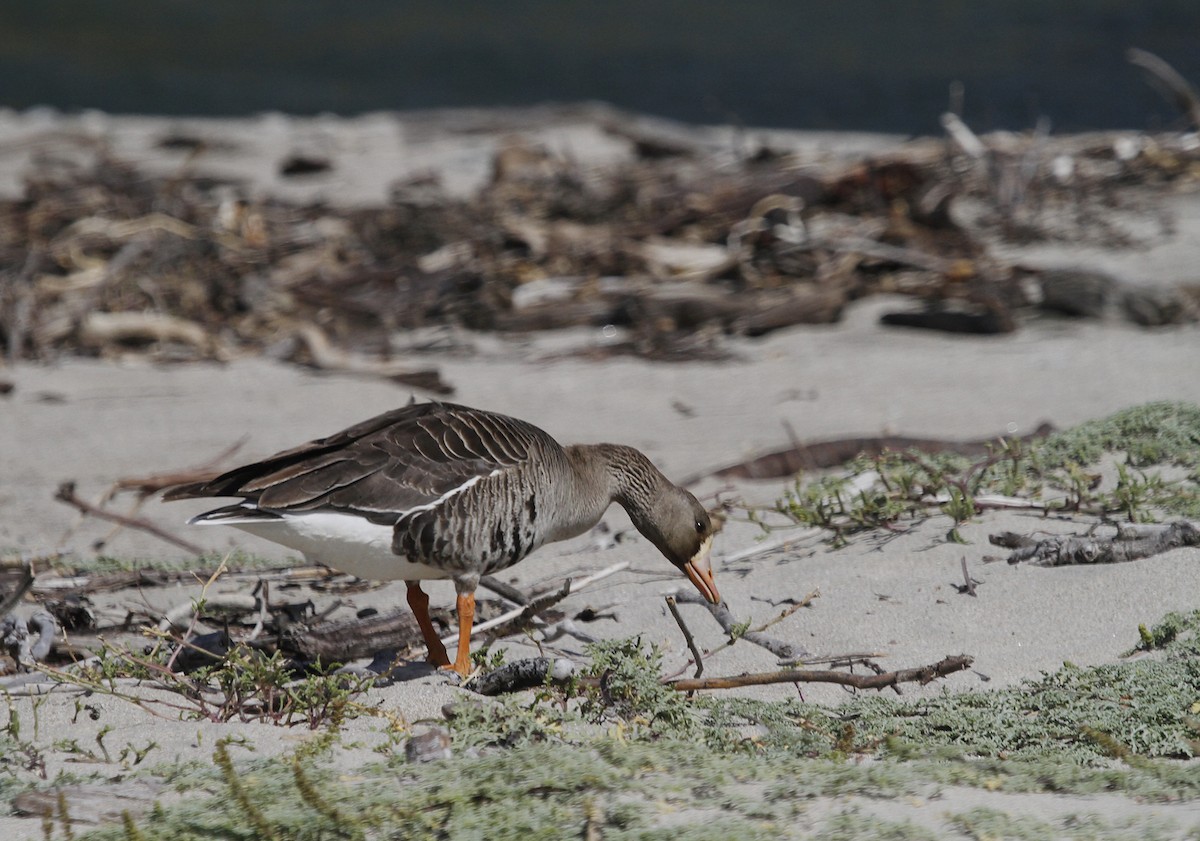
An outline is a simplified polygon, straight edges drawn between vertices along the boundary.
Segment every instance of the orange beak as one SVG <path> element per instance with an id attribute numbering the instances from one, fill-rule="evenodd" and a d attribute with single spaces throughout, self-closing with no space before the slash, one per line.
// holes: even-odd
<path id="1" fill-rule="evenodd" d="M 704 543 L 694 557 L 684 564 L 683 570 L 693 584 L 709 603 L 719 604 L 721 600 L 713 575 L 709 555 L 711 544 L 711 536 Z"/>

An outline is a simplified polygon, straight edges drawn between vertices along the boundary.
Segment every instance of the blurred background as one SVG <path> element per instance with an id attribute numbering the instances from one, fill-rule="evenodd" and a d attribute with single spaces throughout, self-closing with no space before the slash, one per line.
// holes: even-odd
<path id="1" fill-rule="evenodd" d="M 1179 127 L 1177 112 L 1155 95 L 1125 62 L 1124 51 L 1134 45 L 1158 54 L 1187 78 L 1200 78 L 1200 4 L 1192 0 L 1008 0 L 1002 4 L 953 0 L 813 2 L 672 0 L 589 3 L 546 0 L 487 2 L 244 0 L 8 0 L 0 5 L 0 106 L 21 109 L 43 104 L 66 110 L 93 108 L 119 113 L 233 115 L 275 110 L 298 114 L 604 100 L 624 108 L 693 122 L 936 135 L 952 81 L 964 85 L 963 117 L 977 130 L 1026 129 L 1046 115 L 1055 132 L 1113 128 L 1168 129 Z"/>

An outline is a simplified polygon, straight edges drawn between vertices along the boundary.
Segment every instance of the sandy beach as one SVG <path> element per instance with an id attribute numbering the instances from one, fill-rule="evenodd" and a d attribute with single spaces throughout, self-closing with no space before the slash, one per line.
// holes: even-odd
<path id="1" fill-rule="evenodd" d="M 879 297 L 853 304 L 839 324 L 788 329 L 760 339 L 730 339 L 731 361 L 665 364 L 626 358 L 595 362 L 565 352 L 602 347 L 612 336 L 592 328 L 510 337 L 437 330 L 399 340 L 407 362 L 434 366 L 455 390 L 453 401 L 527 418 L 565 442 L 613 441 L 641 448 L 669 477 L 680 479 L 788 445 L 790 428 L 806 440 L 891 433 L 952 440 L 1027 434 L 1044 421 L 1064 428 L 1153 400 L 1200 402 L 1200 332 L 1193 325 L 1146 330 L 1115 318 L 1081 320 L 1036 316 L 1006 336 L 956 336 L 881 327 L 878 316 L 897 301 Z M 965 545 L 944 540 L 952 520 L 938 514 L 896 535 L 852 539 L 845 548 L 732 520 L 718 536 L 712 557 L 717 581 L 734 614 L 759 623 L 778 613 L 787 600 L 820 591 L 813 603 L 771 628 L 775 636 L 815 653 L 873 650 L 887 669 L 915 666 L 965 652 L 975 667 L 924 687 L 905 688 L 908 695 L 1010 686 L 1070 662 L 1083 666 L 1115 662 L 1137 639 L 1137 626 L 1196 606 L 1198 548 L 1182 549 L 1126 565 L 1049 568 L 982 563 L 997 531 L 1063 533 L 1080 531 L 1080 523 L 1026 512 L 988 512 L 962 526 Z M 429 394 L 373 379 L 312 371 L 259 358 L 160 366 L 131 355 L 121 360 L 70 359 L 0 369 L 15 388 L 0 400 L 0 548 L 33 555 L 65 551 L 64 563 L 94 554 L 92 544 L 110 530 L 52 499 L 60 482 L 74 481 L 81 496 L 94 500 L 117 479 L 200 465 L 243 437 L 236 461 L 264 456 Z M 355 121 L 289 121 L 279 116 L 236 124 L 87 116 L 86 130 L 109 138 L 114 154 L 145 158 L 150 169 L 174 164 L 146 152 L 165 128 L 232 137 L 241 153 L 213 157 L 204 165 L 258 179 L 259 188 L 293 199 L 334 198 L 349 205 L 384 201 L 386 182 L 433 166 L 448 174 L 447 186 L 466 195 L 487 177 L 488 145 L 521 121 L 503 114 L 501 130 L 477 134 L 454 130 L 480 116 L 462 113 L 453 119 L 368 117 Z M 687 662 L 680 632 L 664 607 L 663 594 L 686 585 L 614 507 L 604 519 L 610 529 L 630 538 L 611 545 L 592 534 L 545 548 L 503 576 L 522 588 L 627 561 L 630 568 L 565 601 L 566 612 L 614 604 L 612 620 L 589 623 L 588 632 L 604 637 L 641 636 L 665 648 L 668 672 Z M 1008 259 L 1104 269 L 1133 284 L 1192 281 L 1200 246 L 1200 198 L 1185 194 L 1164 198 L 1175 227 L 1133 251 L 1095 246 L 1008 249 Z M 96 699 L 100 724 L 75 719 L 74 696 L 65 692 L 41 700 L 11 699 L 47 735 L 68 727 L 81 744 L 106 725 L 109 745 L 156 741 L 158 761 L 209 757 L 212 739 L 197 738 L 197 724 L 160 719 L 112 698 Z M 286 551 L 238 532 L 182 525 L 205 504 L 151 502 L 140 513 L 162 527 L 218 553 L 234 549 L 286 561 Z M 1186 826 L 1200 826 L 1200 805 L 1042 796 L 1003 807 L 1049 815 L 1098 810 L 1125 817 L 1168 816 Z M 408 722 L 440 717 L 440 707 L 464 695 L 446 676 L 426 674 L 373 692 Z M 0 116 L 0 191 L 14 191 L 34 138 L 63 129 L 49 117 Z M 351 160 L 329 179 L 297 186 L 273 182 L 267 150 L 320 148 Z M 625 153 L 593 128 L 590 118 L 548 120 L 534 138 L 572 155 L 585 148 L 600 159 Z M 97 597 L 98 609 L 114 614 L 133 606 L 158 612 L 196 595 L 196 586 L 179 586 Z M 728 481 L 709 478 L 692 488 L 702 499 L 731 498 L 768 505 L 782 493 L 786 481 Z M 126 559 L 173 559 L 184 553 L 148 535 L 125 528 L 105 543 L 103 554 Z M 709 674 L 775 669 L 773 656 L 751 645 L 734 645 L 709 660 Z M 250 724 L 228 726 L 267 752 L 289 750 L 306 735 Z M 347 596 L 343 611 L 400 604 L 404 586 L 397 582 Z M 725 638 L 701 607 L 682 607 L 701 647 L 715 648 Z M 41 837 L 38 820 L 0 816 L 0 835 L 12 839 Z M 885 147 L 896 139 L 863 137 L 838 145 L 841 156 Z M 837 704 L 846 690 L 816 685 L 803 690 L 806 700 Z M 829 138 L 790 136 L 816 158 L 832 154 Z M 354 721 L 348 731 L 367 745 L 379 738 L 374 721 Z M 975 598 L 958 593 L 963 558 L 980 584 Z M 794 696 L 797 689 L 787 684 L 746 691 L 767 700 Z M 513 657 L 537 653 L 529 640 L 505 642 Z M 434 603 L 450 604 L 451 586 L 431 585 Z M 338 758 L 350 768 L 370 749 L 364 746 Z M 424 350 L 431 337 L 454 344 L 451 351 Z M 69 765 L 64 757 L 49 754 L 49 775 Z M 228 581 L 217 587 L 237 591 L 246 582 Z M 961 804 L 988 795 L 963 791 Z M 715 128 L 706 142 L 724 142 Z"/>

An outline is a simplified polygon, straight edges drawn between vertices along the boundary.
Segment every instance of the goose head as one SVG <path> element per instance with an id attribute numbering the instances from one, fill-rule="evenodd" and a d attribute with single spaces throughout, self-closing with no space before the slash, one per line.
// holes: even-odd
<path id="1" fill-rule="evenodd" d="M 708 513 L 695 497 L 687 491 L 671 486 L 654 501 L 645 517 L 635 515 L 631 517 L 636 528 L 659 549 L 666 559 L 686 575 L 708 602 L 718 604 L 721 598 L 714 581 L 709 555 L 714 531 L 712 521 Z"/>

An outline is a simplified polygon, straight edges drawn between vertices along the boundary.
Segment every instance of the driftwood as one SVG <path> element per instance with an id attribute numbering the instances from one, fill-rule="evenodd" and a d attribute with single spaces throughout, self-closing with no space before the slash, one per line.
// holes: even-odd
<path id="1" fill-rule="evenodd" d="M 400 610 L 359 619 L 291 626 L 284 631 L 280 647 L 304 660 L 343 663 L 372 656 L 381 650 L 392 649 L 400 650 L 425 645 L 412 611 Z M 563 622 L 548 626 L 539 616 L 569 595 L 628 567 L 628 562 L 621 562 L 577 581 L 567 580 L 559 589 L 528 600 L 527 604 L 488 619 L 488 613 L 495 613 L 495 602 L 477 601 L 477 619 L 484 619 L 472 628 L 472 636 L 477 636 L 490 631 L 492 639 L 517 633 L 533 625 L 540 625 L 546 633 L 553 634 L 557 627 L 569 623 Z M 451 613 L 445 609 L 433 609 L 430 613 L 435 622 L 450 626 Z M 452 645 L 458 640 L 455 633 L 443 638 L 443 644 Z"/>
<path id="2" fill-rule="evenodd" d="M 756 336 L 789 325 L 836 320 L 845 302 L 886 291 L 944 304 L 941 311 L 917 316 L 926 325 L 976 330 L 1012 329 L 1026 280 L 971 231 L 955 224 L 948 210 L 954 196 L 980 194 L 1010 230 L 1015 206 L 1034 209 L 1014 227 L 1034 234 L 1055 224 L 1032 213 L 1054 201 L 1075 208 L 1081 195 L 1098 195 L 1085 235 L 1104 223 L 1095 219 L 1116 191 L 1163 184 L 1191 173 L 1198 153 L 1175 134 L 1146 139 L 1167 154 L 1115 153 L 1113 143 L 1075 138 L 978 136 L 952 114 L 943 121 L 957 155 L 946 155 L 944 144 L 911 145 L 859 162 L 839 156 L 835 171 L 797 171 L 795 159 L 765 147 L 733 168 L 710 140 L 648 124 L 612 129 L 628 139 L 635 154 L 594 167 L 527 144 L 506 143 L 495 154 L 492 180 L 466 199 L 412 182 L 378 207 L 298 206 L 283 199 L 230 200 L 224 183 L 186 170 L 162 178 L 111 157 L 104 144 L 89 143 L 90 157 L 47 155 L 28 173 L 24 194 L 0 202 L 0 238 L 10 270 L 0 288 L 0 341 L 8 358 L 42 358 L 144 346 L 188 359 L 264 352 L 321 368 L 379 376 L 446 393 L 436 371 L 406 369 L 387 358 L 395 331 L 431 326 L 485 330 L 536 330 L 575 325 L 628 327 L 634 340 L 623 351 L 661 359 L 693 359 L 698 348 L 681 341 L 694 332 Z M 1192 88 L 1159 59 L 1134 50 L 1131 57 L 1197 122 L 1200 108 Z M 525 286 L 560 279 L 554 298 L 523 305 Z M 1068 178 L 1041 163 L 1069 160 Z M 325 163 L 300 157 L 292 161 L 298 171 Z M 601 125 L 626 122 L 605 114 Z"/>
<path id="3" fill-rule="evenodd" d="M 100 784 L 71 784 L 23 791 L 13 798 L 12 809 L 19 815 L 43 817 L 45 826 L 53 826 L 56 821 L 68 829 L 73 824 L 95 824 L 120 822 L 124 816 L 138 818 L 148 811 L 167 787 L 165 783 L 142 779 Z"/>
<path id="4" fill-rule="evenodd" d="M 808 443 L 797 442 L 787 449 L 776 451 L 704 474 L 699 474 L 684 480 L 683 484 L 689 485 L 709 476 L 722 478 L 761 479 L 787 478 L 801 472 L 839 466 L 861 455 L 870 457 L 879 455 L 886 451 L 918 450 L 927 453 L 953 453 L 969 457 L 982 457 L 989 454 L 989 450 L 1002 436 L 965 441 L 957 441 L 899 436 L 880 436 L 838 439 Z M 1016 440 L 1027 442 L 1045 437 L 1053 431 L 1051 424 L 1043 423 L 1031 434 Z"/>
<path id="5" fill-rule="evenodd" d="M 104 573 L 64 576 L 40 576 L 35 579 L 32 590 L 35 595 L 46 596 L 50 595 L 60 598 L 131 588 L 166 586 L 183 582 L 189 583 L 209 578 L 216 570 L 208 568 L 174 572 L 144 568 L 126 572 Z M 271 575 L 269 571 L 259 571 L 256 575 Z"/>
<path id="6" fill-rule="evenodd" d="M 411 611 L 405 608 L 364 618 L 289 627 L 283 634 L 280 644 L 281 649 L 297 656 L 303 661 L 329 663 L 345 663 L 373 656 L 377 652 L 390 649 L 402 650 L 423 645 L 421 631 Z M 431 611 L 431 615 L 437 615 L 438 611 Z"/>
<path id="7" fill-rule="evenodd" d="M 1010 564 L 1029 562 L 1043 566 L 1055 566 L 1081 564 L 1120 563 L 1146 558 L 1178 547 L 1200 545 L 1200 529 L 1185 521 L 1161 525 L 1138 525 L 1122 526 L 1112 537 L 1084 536 L 1059 536 L 1041 539 L 1009 532 L 990 535 L 991 544 L 1014 550 L 1006 560 Z"/>
<path id="8" fill-rule="evenodd" d="M 934 664 L 913 668 L 867 675 L 862 675 L 830 670 L 791 669 L 773 672 L 744 674 L 730 677 L 690 678 L 671 681 L 668 685 L 678 691 L 689 692 L 710 689 L 728 689 L 780 683 L 833 683 L 859 689 L 885 689 L 906 682 L 918 682 L 924 685 L 936 679 L 970 667 L 974 659 L 967 655 L 949 656 Z"/>
<path id="9" fill-rule="evenodd" d="M 258 611 L 262 608 L 262 603 L 254 595 L 243 593 L 217 593 L 204 595 L 202 599 L 189 601 L 170 608 L 160 621 L 159 630 L 166 631 L 173 629 L 183 630 L 193 626 L 202 615 L 221 614 L 236 616 Z"/>
<path id="10" fill-rule="evenodd" d="M 992 308 L 974 312 L 936 308 L 917 311 L 897 312 L 884 313 L 880 318 L 880 323 L 884 325 L 928 329 L 944 332 L 978 335 L 989 335 L 1011 333 L 1016 329 L 1016 322 L 1012 313 L 1005 308 Z"/>
<path id="11" fill-rule="evenodd" d="M 218 349 L 216 338 L 201 325 L 181 318 L 154 312 L 123 312 L 117 313 L 93 312 L 87 314 L 79 328 L 79 340 L 85 347 L 104 348 L 114 345 L 130 343 L 174 342 L 190 346 L 203 356 L 213 355 L 219 359 L 228 358 L 228 352 Z"/>
<path id="12" fill-rule="evenodd" d="M 297 325 L 294 334 L 305 350 L 305 360 L 319 370 L 382 378 L 400 384 L 418 388 L 442 395 L 451 395 L 455 390 L 443 381 L 437 369 L 412 369 L 398 363 L 373 359 L 347 351 L 334 345 L 321 329 L 314 324 Z"/>
<path id="13" fill-rule="evenodd" d="M 558 684 L 567 683 L 576 672 L 576 664 L 571 660 L 564 658 L 537 657 L 518 660 L 473 679 L 469 685 L 478 694 L 492 696 L 553 683 Z"/>
<path id="14" fill-rule="evenodd" d="M 579 301 L 544 302 L 498 314 L 494 322 L 494 329 L 520 332 L 576 326 L 601 326 L 612 325 L 671 332 L 691 332 L 710 326 L 730 335 L 761 336 L 778 329 L 804 324 L 824 324 L 838 322 L 851 294 L 848 288 L 826 287 L 813 284 L 796 284 L 785 290 L 748 290 L 734 297 L 720 287 L 696 282 L 673 282 L 641 288 L 627 288 Z"/>

